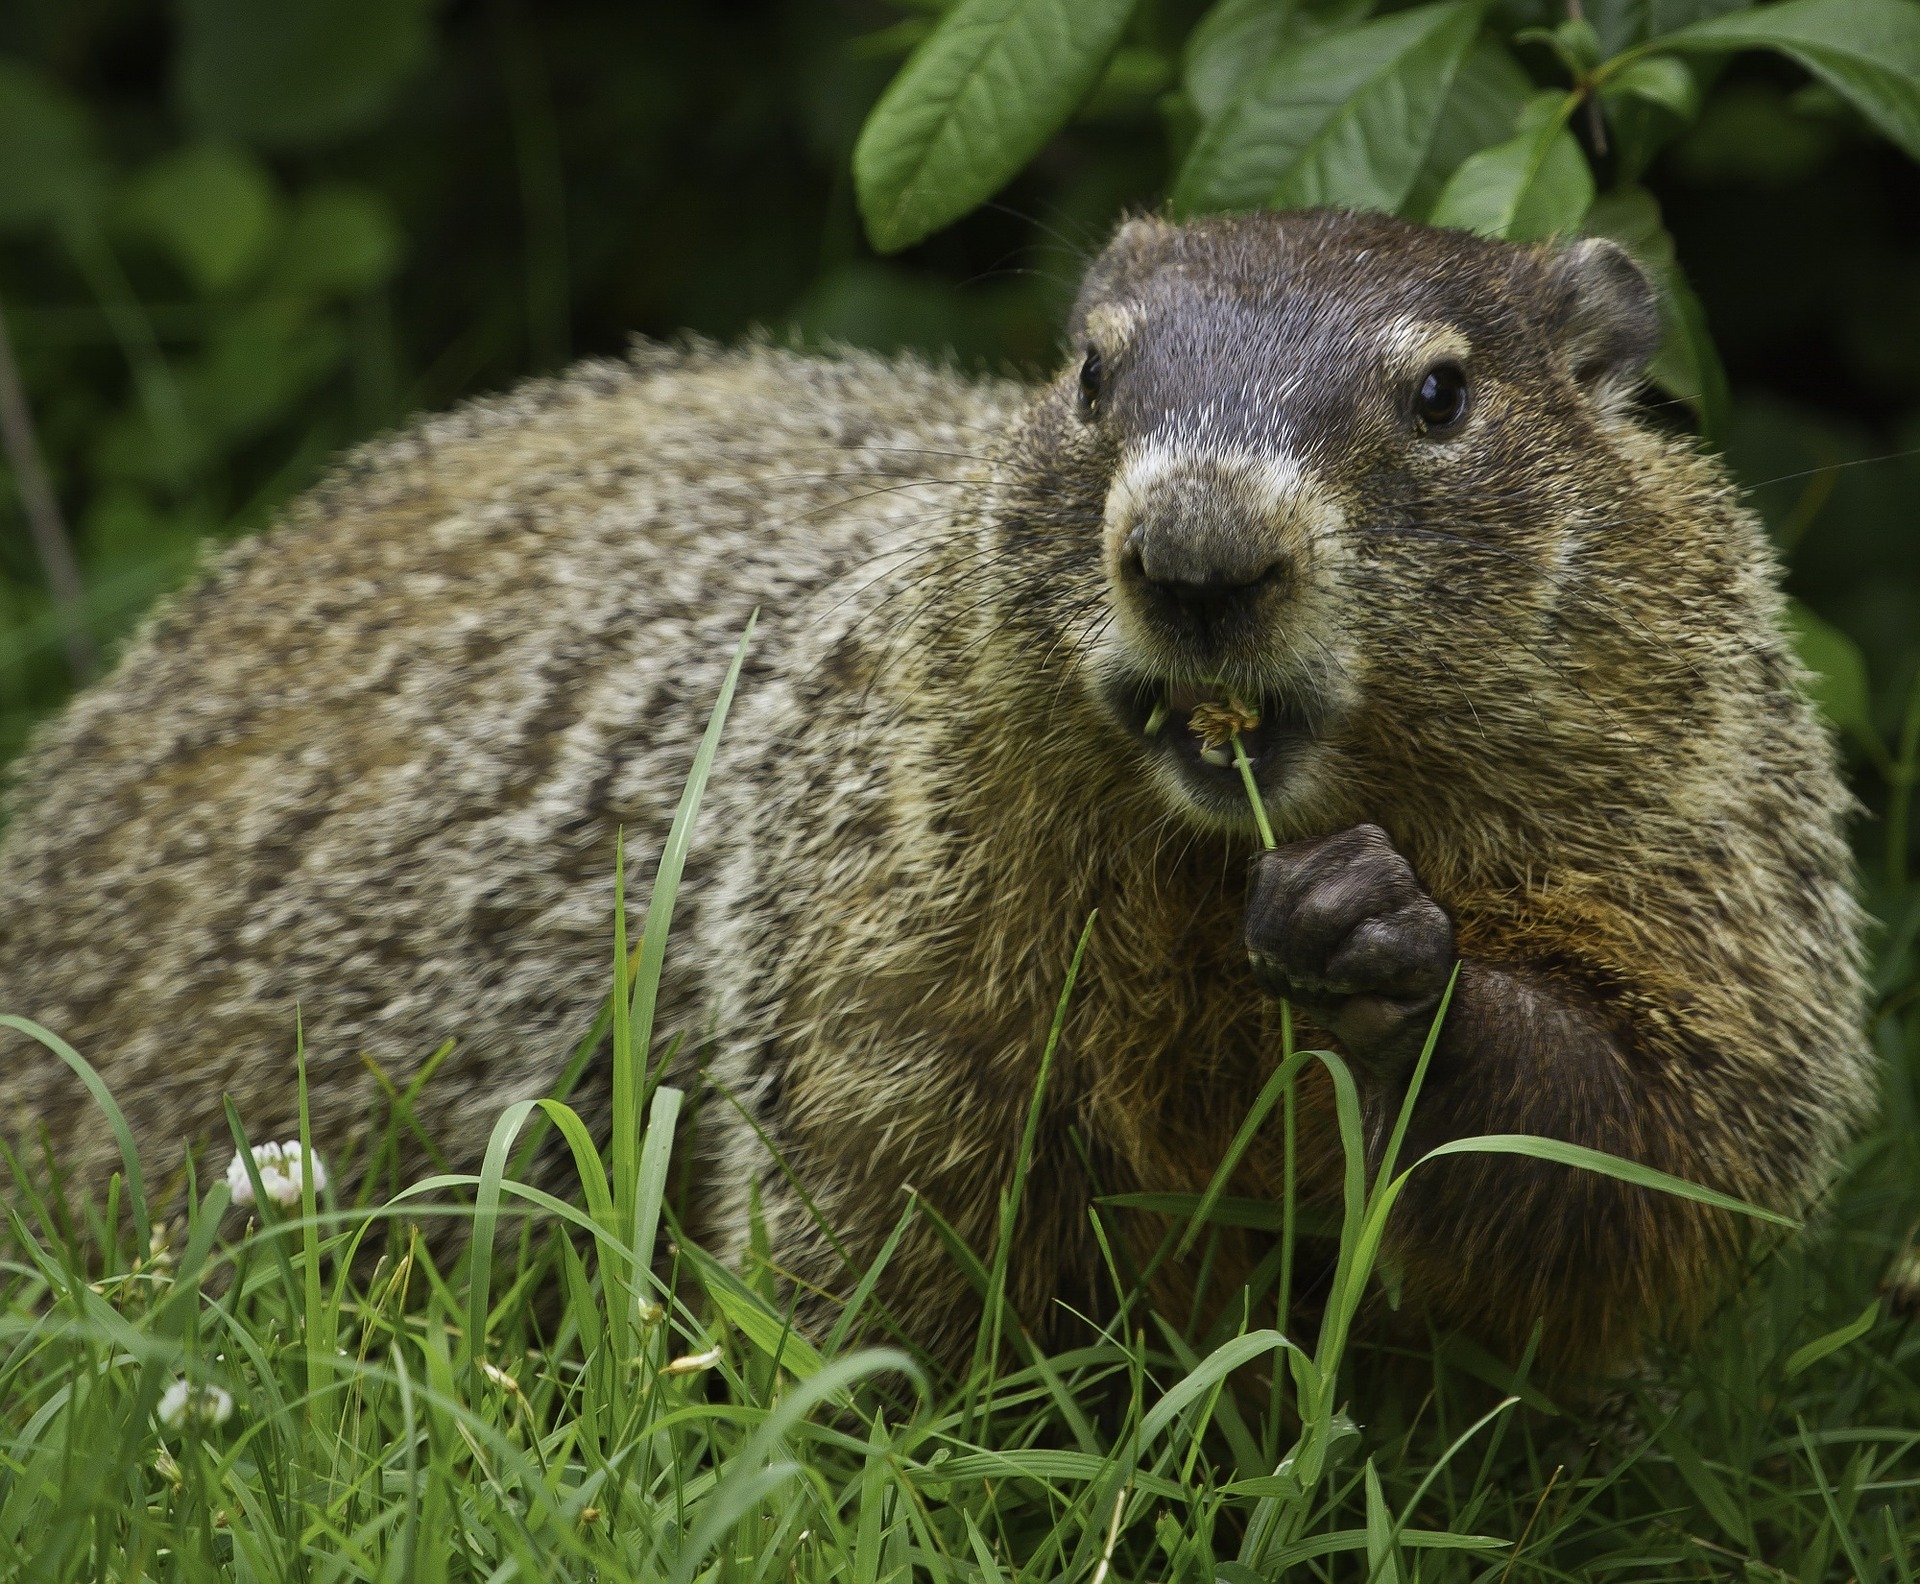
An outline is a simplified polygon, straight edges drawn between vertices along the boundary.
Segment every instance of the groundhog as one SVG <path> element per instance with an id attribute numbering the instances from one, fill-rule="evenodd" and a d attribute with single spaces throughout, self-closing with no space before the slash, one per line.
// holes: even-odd
<path id="1" fill-rule="evenodd" d="M 661 1032 L 682 1035 L 676 1081 L 703 1084 L 689 1226 L 720 1254 L 743 1258 L 756 1217 L 804 1326 L 821 1329 L 915 1195 L 987 1252 L 1073 949 L 1098 910 L 1045 1093 L 1010 1275 L 1013 1306 L 1042 1338 L 1113 1301 L 1087 1208 L 1095 1195 L 1201 1190 L 1280 1055 L 1283 1000 L 1354 1069 L 1376 1155 L 1450 978 L 1460 967 L 1403 1157 L 1461 1135 L 1528 1132 L 1596 1147 L 1793 1214 L 1815 1201 L 1870 1096 L 1843 786 L 1785 637 L 1775 558 L 1717 462 L 1634 406 L 1659 327 L 1648 279 L 1608 241 L 1522 247 L 1365 214 L 1307 211 L 1122 227 L 1084 279 L 1058 376 L 1036 387 L 869 355 L 645 345 L 362 447 L 266 536 L 223 553 L 39 739 L 20 767 L 0 867 L 0 1006 L 61 1032 L 99 1067 L 158 1175 L 203 1141 L 225 1160 L 224 1091 L 256 1141 L 294 1134 L 297 1009 L 319 1148 L 344 1160 L 384 1106 L 369 1060 L 398 1086 L 454 1040 L 414 1109 L 449 1164 L 472 1168 L 502 1107 L 549 1091 L 608 990 L 615 833 L 624 831 L 630 899 L 646 884 L 738 634 L 760 612 L 667 946 Z M 1735 1219 L 1597 1175 L 1508 1156 L 1456 1157 L 1419 1169 L 1390 1226 L 1389 1251 L 1413 1309 L 1511 1356 L 1539 1325 L 1544 1366 L 1577 1375 L 1618 1369 L 1699 1320 L 1743 1254 Z M 10 1033 L 0 1045 L 0 1130 L 95 1178 L 114 1160 L 102 1119 L 64 1065 Z M 922 1220 L 895 1252 L 879 1290 L 892 1315 L 937 1354 L 963 1355 L 977 1314 L 963 1271 Z M 1295 1168 L 1307 1196 L 1336 1202 L 1341 1157 L 1326 1083 L 1303 1085 Z M 1227 699 L 1259 719 L 1240 738 L 1278 848 L 1262 852 L 1237 759 L 1191 723 L 1197 706 Z M 1277 1124 L 1255 1138 L 1232 1191 L 1277 1196 L 1286 1168 Z M 574 1097 L 604 1137 L 610 1084 L 603 1058 Z"/>

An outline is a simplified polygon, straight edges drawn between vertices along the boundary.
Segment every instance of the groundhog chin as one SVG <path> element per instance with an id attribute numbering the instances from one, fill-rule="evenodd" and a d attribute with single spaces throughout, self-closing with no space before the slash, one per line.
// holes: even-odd
<path id="1" fill-rule="evenodd" d="M 1326 755 L 1323 740 L 1330 723 L 1324 702 L 1274 693 L 1234 700 L 1239 718 L 1238 743 L 1247 763 L 1244 770 L 1232 742 L 1221 737 L 1222 716 L 1205 713 L 1224 702 L 1220 687 L 1180 682 L 1129 669 L 1111 671 L 1098 687 L 1103 703 L 1144 761 L 1150 776 L 1174 809 L 1208 828 L 1251 835 L 1256 829 L 1247 782 L 1249 774 L 1262 804 L 1276 823 L 1294 823 L 1287 815 L 1312 804 Z"/>

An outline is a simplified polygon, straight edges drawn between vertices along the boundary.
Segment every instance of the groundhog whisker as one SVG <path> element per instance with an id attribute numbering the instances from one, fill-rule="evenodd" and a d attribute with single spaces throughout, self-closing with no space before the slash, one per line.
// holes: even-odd
<path id="1" fill-rule="evenodd" d="M 1763 479 L 1741 483 L 1743 492 L 1749 494 L 1772 485 L 1816 477 L 1826 474 L 1920 457 L 1920 446 L 1899 451 L 1861 458 L 1854 458 Z"/>
<path id="2" fill-rule="evenodd" d="M 888 446 L 867 442 L 858 447 L 860 455 L 922 456 L 979 463 L 983 468 L 991 469 L 1002 460 L 996 454 L 986 452 L 978 453 L 931 447 Z M 787 476 L 785 482 L 813 478 L 835 478 L 856 476 L 857 470 L 836 471 L 821 473 L 801 473 Z M 838 455 L 837 449 L 822 447 L 821 451 Z"/>
<path id="3" fill-rule="evenodd" d="M 993 199 L 983 203 L 982 208 L 1020 221 L 1035 228 L 1053 239 L 1081 266 L 1088 264 L 1104 242 L 1104 236 L 1091 230 L 1076 239 L 1052 223 L 999 199 Z M 1053 206 L 1053 212 L 1066 218 L 1058 206 Z M 1075 289 L 1081 284 L 1077 278 L 1069 283 Z"/>
<path id="4" fill-rule="evenodd" d="M 954 546 L 970 536 L 963 531 L 956 531 L 949 537 L 895 552 L 884 552 L 876 559 L 890 564 L 870 578 L 857 584 L 828 606 L 815 620 L 816 626 L 881 583 L 894 581 L 916 562 L 948 554 Z M 881 617 L 895 601 L 910 593 L 922 591 L 929 579 L 938 579 L 944 572 L 998 553 L 996 547 L 977 544 L 965 551 L 953 554 L 914 582 L 903 584 L 862 614 L 858 627 Z"/>
<path id="5" fill-rule="evenodd" d="M 1060 667 L 1043 716 L 1044 725 L 1051 730 L 1066 689 L 1082 675 L 1080 665 L 1088 649 L 1117 616 L 1104 586 L 1063 615 L 1059 629 L 1037 667 L 1043 674 L 1048 671 L 1055 652 L 1065 643 L 1068 663 Z M 1084 634 L 1074 635 L 1072 626 L 1083 617 L 1091 619 L 1091 626 Z"/>
<path id="6" fill-rule="evenodd" d="M 947 489 L 959 487 L 989 489 L 982 481 L 964 478 L 950 479 L 925 476 L 916 476 L 908 479 L 897 479 L 870 489 L 850 491 L 833 500 L 795 515 L 789 522 L 794 523 L 812 520 L 847 508 L 863 501 L 909 491 Z M 810 482 L 818 481 L 812 477 L 803 475 L 795 477 Z"/>
<path id="7" fill-rule="evenodd" d="M 938 583 L 926 601 L 907 616 L 882 650 L 860 695 L 859 712 L 864 717 L 873 687 L 887 675 L 888 668 L 899 654 L 901 646 L 911 637 L 923 637 L 929 646 L 936 646 L 958 625 L 977 612 L 1000 602 L 989 563 L 949 583 Z M 977 600 L 954 609 L 945 609 L 952 594 L 971 583 L 985 584 L 990 591 Z M 918 631 L 916 624 L 920 615 L 937 604 L 942 605 L 944 619 L 923 634 Z M 991 638 L 1004 623 L 988 624 L 981 636 L 963 652 L 962 659 L 969 657 L 977 644 Z"/>

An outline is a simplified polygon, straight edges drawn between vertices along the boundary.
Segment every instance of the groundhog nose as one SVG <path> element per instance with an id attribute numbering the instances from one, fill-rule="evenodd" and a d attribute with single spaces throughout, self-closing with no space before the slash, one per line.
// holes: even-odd
<path id="1" fill-rule="evenodd" d="M 1243 581 L 1147 580 L 1146 586 L 1162 615 L 1184 629 L 1204 631 L 1230 625 L 1250 615 L 1264 592 L 1278 581 L 1278 567 L 1271 567 Z"/>
<path id="2" fill-rule="evenodd" d="M 1264 595 L 1283 581 L 1290 565 L 1284 554 L 1250 552 L 1239 547 L 1206 547 L 1138 534 L 1128 540 L 1126 562 L 1150 608 L 1168 624 L 1197 635 L 1249 618 Z"/>

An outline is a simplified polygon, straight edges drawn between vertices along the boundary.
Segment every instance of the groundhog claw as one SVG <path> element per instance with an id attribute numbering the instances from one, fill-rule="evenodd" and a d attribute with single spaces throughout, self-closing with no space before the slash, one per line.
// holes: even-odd
<path id="1" fill-rule="evenodd" d="M 1366 1073 L 1383 1078 L 1399 1076 L 1419 1053 L 1455 963 L 1452 920 L 1423 890 L 1408 863 L 1378 826 L 1360 825 L 1324 838 L 1281 846 L 1255 859 L 1244 935 L 1257 980 L 1270 993 L 1290 999 L 1324 1023 Z"/>

